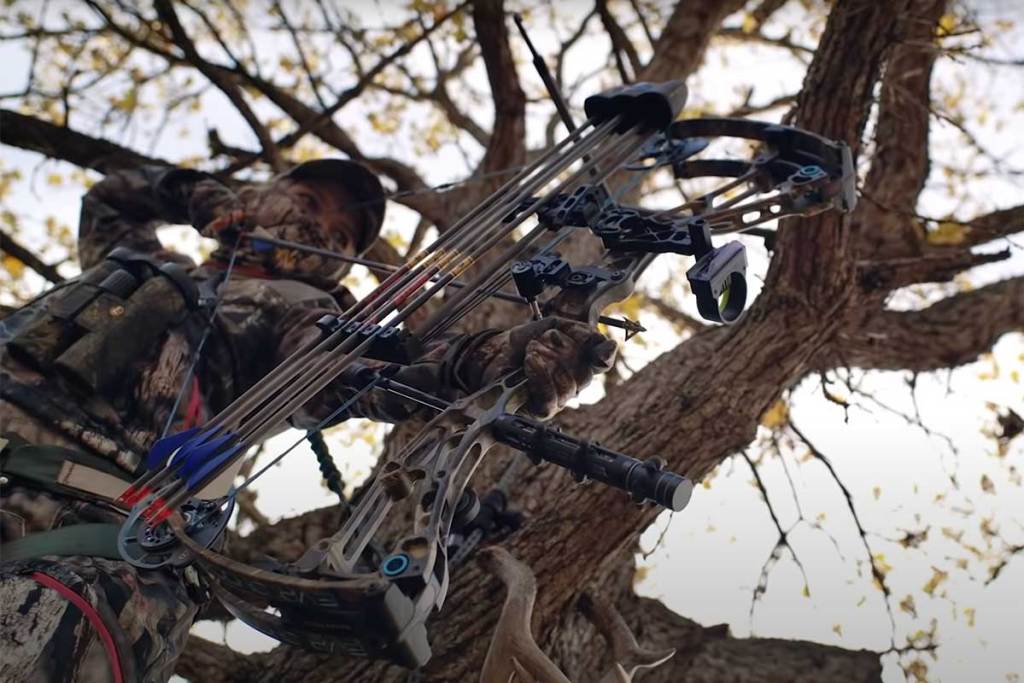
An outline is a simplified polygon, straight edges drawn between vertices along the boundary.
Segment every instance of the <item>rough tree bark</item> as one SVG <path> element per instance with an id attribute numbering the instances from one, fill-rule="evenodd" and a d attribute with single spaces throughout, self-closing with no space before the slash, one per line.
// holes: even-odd
<path id="1" fill-rule="evenodd" d="M 566 429 L 642 455 L 661 454 L 674 467 L 698 477 L 751 440 L 762 412 L 809 370 L 842 362 L 874 367 L 905 367 L 910 354 L 933 367 L 964 361 L 988 348 L 997 334 L 1022 327 L 1024 316 L 1019 306 L 1006 308 L 1005 290 L 1019 291 L 1019 282 L 1000 283 L 999 290 L 955 297 L 921 313 L 888 313 L 859 286 L 850 225 L 862 232 L 889 230 L 871 218 L 865 204 L 850 220 L 827 216 L 785 225 L 764 294 L 738 328 L 710 328 L 655 361 L 625 384 L 615 387 L 602 402 L 563 417 Z M 568 477 L 548 470 L 533 470 L 517 484 L 517 499 L 531 523 L 508 543 L 513 552 L 534 567 L 541 589 L 534 624 L 566 673 L 585 681 L 603 666 L 595 639 L 572 608 L 582 584 L 619 596 L 619 606 L 641 638 L 681 650 L 674 664 L 649 674 L 647 680 L 876 680 L 881 673 L 877 655 L 786 641 L 729 639 L 722 628 L 703 628 L 665 610 L 661 605 L 632 597 L 628 582 L 616 579 L 616 567 L 627 566 L 636 533 L 653 519 L 653 511 L 640 512 L 606 491 L 572 487 Z M 881 67 L 893 47 L 934 27 L 941 2 L 886 4 L 842 1 L 835 6 L 795 110 L 794 123 L 859 146 Z M 429 680 L 469 680 L 480 665 L 499 602 L 496 583 L 471 565 L 457 576 L 446 610 L 433 626 L 436 656 L 427 671 Z M 358 680 L 399 680 L 400 673 L 378 664 L 326 660 L 281 649 L 255 658 L 276 680 L 329 680 L 341 672 Z M 974 333 L 952 338 L 948 349 L 922 348 L 921 320 L 975 329 Z M 902 206 L 913 206 L 921 183 L 913 176 L 904 182 L 910 188 Z M 880 334 L 899 335 L 904 344 L 880 346 L 870 342 Z M 986 310 L 981 326 L 963 325 L 962 314 Z M 888 73 L 894 78 L 907 78 L 895 60 Z M 859 348 L 854 336 L 866 347 L 851 360 L 845 348 Z M 869 333 L 852 322 L 872 321 Z M 594 524 L 594 510 L 601 510 L 601 523 Z M 973 306 L 988 295 L 990 306 Z"/>
<path id="2" fill-rule="evenodd" d="M 610 388 L 602 402 L 559 417 L 565 429 L 639 456 L 662 455 L 672 468 L 698 479 L 753 439 L 762 412 L 807 374 L 841 366 L 927 370 L 964 363 L 988 349 L 1002 333 L 1024 328 L 1024 279 L 1017 278 L 952 297 L 916 313 L 887 311 L 883 302 L 894 287 L 943 279 L 1000 255 L 978 257 L 969 247 L 1024 229 L 1024 206 L 997 212 L 970 221 L 962 244 L 950 247 L 929 246 L 914 211 L 927 172 L 930 75 L 936 54 L 930 43 L 945 0 L 839 0 L 834 6 L 789 121 L 847 143 L 857 152 L 878 91 L 877 147 L 864 187 L 865 197 L 854 214 L 785 221 L 763 293 L 739 326 L 706 328 L 626 381 Z M 539 589 L 534 625 L 541 645 L 573 680 L 589 681 L 607 667 L 600 639 L 574 609 L 583 588 L 612 598 L 638 637 L 653 646 L 677 648 L 674 660 L 639 679 L 650 681 L 707 681 L 878 680 L 878 655 L 792 641 L 731 638 L 723 626 L 703 627 L 632 593 L 632 554 L 639 533 L 658 512 L 639 509 L 605 488 L 574 486 L 568 476 L 549 467 L 528 470 L 515 485 L 515 501 L 529 523 L 505 545 L 536 572 Z M 471 562 L 455 574 L 445 610 L 430 624 L 435 657 L 423 674 L 426 681 L 474 681 L 502 602 L 499 582 Z M 268 653 L 244 657 L 194 638 L 178 671 L 203 681 L 401 681 L 405 672 L 379 663 L 317 656 L 282 646 Z M 525 97 L 516 77 L 500 0 L 474 2 L 473 19 L 494 97 L 495 123 L 480 170 L 501 168 L 524 160 Z M 726 16 L 744 3 L 680 0 L 655 43 L 654 57 L 639 70 L 643 79 L 684 78 L 696 69 L 713 34 Z M 204 62 L 201 69 L 224 88 L 254 88 L 321 140 L 386 174 L 403 190 L 424 185 L 414 170 L 392 160 L 366 157 L 345 130 L 279 86 L 247 71 Z M 45 137 L 38 122 L 7 111 L 1 113 L 4 142 L 105 172 L 137 162 L 161 162 L 63 128 Z M 232 554 L 244 561 L 266 553 L 287 560 L 335 528 L 337 511 L 320 509 L 233 541 Z M 441 227 L 488 189 L 476 187 L 446 196 L 407 199 L 408 205 Z M 198 55 L 119 30 L 131 42 L 179 67 L 197 67 Z M 501 467 L 497 457 L 480 471 L 479 488 L 485 488 Z M 489 307 L 481 315 L 491 321 L 503 312 Z"/>
<path id="3" fill-rule="evenodd" d="M 848 219 L 828 215 L 784 226 L 765 291 L 742 324 L 733 328 L 710 328 L 650 364 L 628 382 L 613 388 L 602 402 L 575 412 L 561 420 L 569 430 L 640 455 L 661 454 L 672 467 L 698 478 L 752 439 L 760 416 L 783 391 L 798 381 L 840 336 L 844 309 L 859 304 Z M 530 471 L 516 487 L 516 500 L 531 522 L 507 543 L 511 551 L 535 570 L 541 588 L 534 623 L 544 642 L 561 655 L 563 670 L 584 680 L 602 665 L 595 637 L 583 633 L 572 607 L 582 585 L 613 593 L 618 589 L 637 626 L 672 632 L 681 642 L 663 642 L 690 654 L 673 666 L 686 670 L 687 680 L 719 680 L 722 673 L 745 680 L 776 680 L 779 672 L 751 665 L 771 652 L 788 679 L 797 671 L 811 678 L 832 674 L 853 680 L 872 680 L 880 674 L 877 656 L 844 652 L 815 645 L 761 641 L 738 642 L 722 637 L 721 629 L 703 629 L 653 609 L 632 609 L 622 582 L 607 583 L 631 552 L 637 533 L 654 519 L 655 510 L 639 511 L 622 498 L 596 488 L 573 488 L 568 477 L 546 468 Z M 795 124 L 847 141 L 857 151 L 882 66 L 891 49 L 909 29 L 908 15 L 923 9 L 908 2 L 895 5 L 850 1 L 835 5 L 795 110 Z M 497 583 L 472 564 L 457 575 L 445 611 L 433 624 L 435 657 L 426 670 L 428 680 L 471 680 L 480 665 L 499 605 Z M 266 680 L 328 681 L 340 674 L 361 681 L 399 680 L 400 673 L 379 663 L 339 661 L 280 649 L 257 657 Z M 594 510 L 601 510 L 600 523 L 594 523 Z"/>

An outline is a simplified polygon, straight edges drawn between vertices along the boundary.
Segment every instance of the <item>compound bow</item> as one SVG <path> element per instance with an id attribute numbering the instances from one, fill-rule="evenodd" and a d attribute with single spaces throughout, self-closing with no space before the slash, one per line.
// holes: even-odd
<path id="1" fill-rule="evenodd" d="M 677 511 L 687 505 L 693 485 L 654 458 L 643 461 L 559 432 L 536 419 L 518 413 L 526 398 L 522 371 L 503 377 L 471 395 L 447 402 L 358 362 L 365 357 L 402 364 L 415 361 L 418 345 L 436 338 L 510 280 L 536 316 L 556 316 L 593 325 L 607 306 L 629 297 L 638 278 L 659 253 L 677 253 L 696 259 L 686 275 L 703 318 L 728 325 L 739 320 L 747 299 L 745 250 L 738 240 L 714 247 L 715 235 L 755 230 L 768 221 L 836 209 L 849 212 L 855 203 L 853 164 L 847 146 L 795 128 L 744 120 L 709 118 L 675 121 L 687 96 L 682 82 L 628 85 L 586 99 L 587 121 L 462 218 L 416 258 L 393 272 L 370 294 L 340 316 L 328 316 L 318 323 L 322 332 L 206 425 L 160 439 L 147 456 L 147 473 L 126 490 L 120 501 L 133 507 L 119 537 L 120 550 L 129 563 L 148 568 L 194 562 L 204 570 L 218 599 L 238 618 L 281 641 L 312 650 L 382 658 L 411 668 L 423 665 L 431 656 L 425 621 L 445 601 L 451 566 L 472 544 L 455 551 L 451 541 L 471 525 L 481 506 L 468 485 L 476 466 L 496 443 L 524 451 L 535 462 L 545 461 L 628 492 L 638 502 L 650 501 Z M 399 455 L 382 464 L 336 533 L 308 548 L 297 562 L 264 569 L 245 565 L 213 550 L 232 512 L 234 493 L 212 499 L 204 492 L 233 477 L 241 458 L 328 384 L 342 377 L 360 389 L 351 401 L 371 391 L 386 391 L 433 408 L 437 414 Z M 677 179 L 726 178 L 724 184 L 671 210 L 620 206 L 602 183 L 623 168 L 639 178 L 659 167 L 670 167 Z M 553 247 L 580 227 L 589 229 L 605 246 L 601 262 L 580 267 L 562 259 Z M 403 325 L 410 315 L 495 249 L 500 254 L 412 331 Z M 753 160 L 698 158 L 717 138 L 739 138 L 757 143 Z M 412 530 L 398 539 L 380 539 L 382 523 L 405 506 L 413 511 Z M 536 214 L 539 223 L 508 246 L 517 228 Z M 555 237 L 541 249 L 536 248 L 547 232 Z M 346 403 L 323 423 L 342 413 Z"/>

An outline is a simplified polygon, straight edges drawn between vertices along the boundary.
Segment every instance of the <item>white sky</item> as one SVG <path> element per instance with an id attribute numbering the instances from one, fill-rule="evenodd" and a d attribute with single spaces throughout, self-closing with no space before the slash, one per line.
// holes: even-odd
<path id="1" fill-rule="evenodd" d="M 1024 467 L 1022 439 L 1002 458 L 996 457 L 994 442 L 981 433 L 995 424 L 987 402 L 1024 412 L 1024 393 L 1014 371 L 1024 367 L 1024 339 L 1009 334 L 995 347 L 993 357 L 955 371 L 920 378 L 916 394 L 921 415 L 935 436 L 907 426 L 903 419 L 857 398 L 845 425 L 841 409 L 823 399 L 817 379 L 805 382 L 792 396 L 794 420 L 831 460 L 852 494 L 873 548 L 893 567 L 887 578 L 892 592 L 897 644 L 935 619 L 940 650 L 924 657 L 932 681 L 1013 681 L 1024 672 L 1024 657 L 1019 652 L 1024 620 L 1024 559 L 1012 560 L 998 580 L 986 586 L 984 572 L 974 560 L 967 570 L 955 569 L 953 559 L 969 555 L 940 532 L 943 527 L 965 531 L 971 542 L 984 547 L 980 524 L 991 518 L 1006 542 L 1024 546 L 1024 506 L 1011 467 Z M 818 462 L 798 462 L 802 447 L 785 457 L 806 520 L 819 519 L 836 540 L 838 552 L 825 533 L 801 523 L 790 536 L 809 578 L 810 597 L 803 597 L 800 573 L 786 552 L 770 574 L 767 592 L 750 616 L 751 596 L 763 562 L 774 544 L 775 532 L 746 464 L 737 457 L 726 462 L 707 488 L 699 488 L 686 511 L 662 518 L 642 539 L 649 549 L 667 526 L 660 546 L 642 565 L 650 568 L 639 589 L 703 624 L 728 623 L 734 635 L 807 639 L 849 648 L 888 649 L 891 627 L 879 592 L 872 587 L 863 549 L 838 488 Z M 803 75 L 784 54 L 764 48 L 713 50 L 704 71 L 689 82 L 692 103 L 736 101 L 735 88 L 756 84 L 756 102 L 796 89 Z M 969 96 L 993 110 L 992 120 L 1012 116 L 1011 124 L 999 130 L 992 124 L 974 129 L 984 145 L 1008 152 L 1007 164 L 1024 167 L 1024 118 L 1016 107 L 1024 81 L 1008 70 L 987 70 L 946 61 L 935 77 L 953 90 L 958 79 L 967 82 Z M 274 519 L 334 502 L 320 482 L 314 457 L 302 447 L 258 485 L 260 509 Z M 6 206 L 41 223 L 48 214 L 73 227 L 76 223 L 80 188 L 48 186 L 44 179 L 50 172 L 68 173 L 67 165 L 51 163 L 38 167 L 39 157 L 3 146 L 3 168 L 19 168 L 37 179 L 31 188 L 22 185 Z M 205 127 L 216 126 L 228 143 L 251 143 L 218 94 L 210 94 L 182 137 L 170 133 L 156 145 L 155 154 L 172 159 L 205 152 Z M 919 208 L 933 216 L 957 208 L 962 216 L 1020 202 L 1020 186 L 1007 182 L 979 183 L 960 207 L 951 206 L 935 176 Z M 372 459 L 370 440 L 379 443 L 384 428 L 366 423 L 334 436 L 334 450 L 348 482 L 365 474 Z M 798 518 L 782 464 L 777 459 L 763 462 L 760 471 L 785 529 Z M 374 142 L 364 121 L 369 105 L 347 107 L 337 119 L 374 152 L 414 156 L 397 141 Z M 903 373 L 874 373 L 864 383 L 883 402 L 900 410 L 913 411 Z M 668 326 L 647 319 L 646 347 L 633 345 L 625 351 L 634 369 L 676 343 Z M 0 92 L 12 91 L 23 82 L 26 58 L 16 46 L 0 44 Z M 227 644 L 242 651 L 265 649 L 274 643 L 237 622 L 226 629 Z M 437 183 L 466 174 L 461 154 L 449 148 L 428 165 Z M 1021 248 L 1013 245 L 1013 259 L 971 275 L 976 284 L 1024 272 Z M 886 539 L 930 523 L 929 539 L 917 550 L 907 551 Z M 574 53 L 569 72 L 604 59 L 603 46 L 594 42 Z M 966 153 L 948 127 L 935 125 L 936 140 L 949 140 L 939 155 L 958 160 Z M 410 214 L 391 205 L 387 229 L 409 234 L 413 223 Z M 995 46 L 996 54 L 1020 56 L 1021 34 L 1018 29 Z M 182 228 L 162 235 L 190 252 L 199 241 Z M 904 293 L 893 305 L 918 308 L 936 292 Z M 950 574 L 931 597 L 921 593 L 935 566 Z M 683 259 L 667 259 L 650 278 L 655 283 L 684 266 Z M 553 51 L 552 34 L 539 25 L 531 35 L 546 55 Z M 884 659 L 886 681 L 904 680 L 892 654 Z M 217 641 L 224 635 L 220 625 L 198 625 L 195 632 Z M 754 241 L 752 271 L 763 276 L 765 254 Z M 29 230 L 22 236 L 29 247 L 45 248 L 41 230 Z M 919 616 L 914 620 L 897 605 L 911 593 Z M 526 64 L 519 71 L 533 88 L 537 80 Z M 290 436 L 273 441 L 267 452 L 279 452 Z M 982 474 L 993 482 L 993 494 L 981 490 Z M 951 490 L 950 475 L 959 481 L 959 490 Z M 636 444 L 637 455 L 652 455 Z M 484 124 L 487 112 L 474 111 Z M 597 389 L 584 398 L 597 399 Z"/>

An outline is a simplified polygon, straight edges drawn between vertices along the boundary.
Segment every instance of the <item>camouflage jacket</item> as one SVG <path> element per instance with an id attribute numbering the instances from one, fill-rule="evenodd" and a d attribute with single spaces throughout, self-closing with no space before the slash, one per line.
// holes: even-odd
<path id="1" fill-rule="evenodd" d="M 170 222 L 204 226 L 226 208 L 242 206 L 259 216 L 271 236 L 329 249 L 335 246 L 291 200 L 257 187 L 235 193 L 204 174 L 178 169 L 143 168 L 109 175 L 84 196 L 79 227 L 79 256 L 83 271 L 99 264 L 111 249 L 120 246 L 184 265 L 195 283 L 222 281 L 217 291 L 219 303 L 192 382 L 185 381 L 209 314 L 192 313 L 186 322 L 168 330 L 144 356 L 135 360 L 117 391 L 104 396 L 84 393 L 47 368 L 30 368 L 8 354 L 7 344 L 23 320 L 48 302 L 51 292 L 0 323 L 0 433 L 14 433 L 31 442 L 83 449 L 110 459 L 129 472 L 136 471 L 144 454 L 170 421 L 170 432 L 208 420 L 275 367 L 309 334 L 318 333 L 313 323 L 325 313 L 338 313 L 354 300 L 343 288 L 326 291 L 322 287 L 336 286 L 342 271 L 337 262 L 281 248 L 259 253 L 241 241 L 235 254 L 236 267 L 225 284 L 222 275 L 233 248 L 222 244 L 208 263 L 198 267 L 186 257 L 162 247 L 155 229 Z M 451 394 L 458 381 L 449 365 L 459 350 L 474 346 L 474 338 L 456 337 L 430 347 L 419 361 L 401 370 L 403 380 L 442 395 Z M 355 415 L 392 422 L 409 418 L 416 407 L 371 392 L 336 421 Z M 352 394 L 352 390 L 337 380 L 290 419 L 295 427 L 310 428 Z M 475 345 L 486 346 L 487 333 Z"/>

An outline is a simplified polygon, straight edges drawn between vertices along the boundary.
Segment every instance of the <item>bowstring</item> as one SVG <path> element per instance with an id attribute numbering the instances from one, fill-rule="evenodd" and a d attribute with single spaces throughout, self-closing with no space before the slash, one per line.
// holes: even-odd
<path id="1" fill-rule="evenodd" d="M 460 186 L 482 183 L 491 178 L 519 171 L 526 168 L 529 164 L 522 164 L 501 169 L 461 180 L 441 184 L 420 190 L 403 191 L 387 194 L 381 199 L 354 203 L 346 206 L 357 207 L 375 204 L 391 199 L 423 194 L 439 194 Z M 383 378 L 380 375 L 360 389 L 308 432 L 313 433 L 321 430 L 350 407 L 360 398 L 378 385 Z M 228 493 L 228 499 L 236 497 L 241 491 L 247 488 L 271 468 L 282 460 L 306 439 L 305 435 L 295 441 L 268 463 Z M 259 241 L 260 237 L 253 234 L 250 239 Z M 335 256 L 324 251 L 324 255 Z M 562 237 L 567 237 L 569 232 Z"/>
<path id="2" fill-rule="evenodd" d="M 531 185 L 549 182 L 549 174 L 558 172 L 562 166 L 569 164 L 588 148 L 593 146 L 593 142 L 576 144 L 582 133 L 582 129 L 561 142 L 548 154 L 532 162 L 522 173 L 525 174 L 520 181 L 512 180 L 461 221 L 467 228 L 454 232 L 430 246 L 431 255 L 436 255 L 449 241 L 470 240 L 469 246 L 477 251 L 491 247 L 489 243 L 494 237 L 483 239 L 484 245 L 478 245 L 483 236 L 477 234 L 487 222 L 476 218 L 477 214 L 485 217 L 488 213 L 503 212 L 511 207 L 512 197 L 518 197 L 530 192 Z M 426 281 L 418 279 L 422 276 L 405 267 L 393 275 L 398 277 L 387 278 L 391 286 L 383 291 L 377 292 L 378 296 L 365 299 L 353 306 L 349 313 L 363 312 L 363 317 L 360 321 L 360 331 L 367 322 L 371 323 L 383 318 L 386 312 L 399 309 L 414 309 L 422 303 L 421 299 L 437 290 L 457 274 L 457 270 L 445 275 L 444 279 L 426 292 L 417 296 L 409 306 L 403 306 L 406 291 L 411 293 Z M 282 405 L 280 397 L 264 403 L 269 396 L 262 396 L 239 397 L 251 400 L 234 402 L 242 405 L 231 406 L 214 419 L 213 428 L 220 430 L 227 428 L 231 420 L 242 420 L 238 425 L 249 433 L 242 433 L 242 439 L 252 441 L 261 438 L 269 422 L 289 404 Z M 431 260 L 427 258 L 418 265 L 428 276 L 451 266 L 453 262 L 449 248 L 440 258 L 435 260 L 440 262 L 432 266 L 433 270 L 425 270 L 423 266 Z M 299 380 L 300 385 L 306 385 L 305 377 L 309 375 L 310 369 L 303 367 L 289 369 L 285 374 L 284 381 Z M 313 364 L 312 370 L 319 375 L 324 370 L 334 369 L 329 362 L 333 353 L 328 353 L 326 357 L 319 357 Z M 303 348 L 294 355 L 301 360 L 309 354 L 324 350 L 324 346 L 330 343 L 327 338 L 319 344 L 315 344 L 308 348 Z M 594 135 L 587 137 L 599 141 L 604 140 L 606 134 L 615 124 L 615 120 L 605 123 L 595 129 Z M 341 361 L 346 361 L 368 344 L 370 339 L 353 349 L 347 343 L 336 352 L 346 352 Z M 165 492 L 176 497 L 181 497 L 185 492 L 180 491 L 181 481 Z M 162 484 L 169 472 L 154 473 L 152 485 Z M 317 391 L 316 387 L 308 386 L 298 392 L 286 392 L 297 396 L 294 400 L 310 391 Z M 173 497 L 161 503 L 164 508 L 172 507 L 176 502 Z M 393 297 L 382 304 L 376 302 L 376 298 L 383 298 L 388 296 Z M 362 310 L 368 306 L 372 306 L 368 314 L 372 317 L 366 318 L 367 312 Z M 532 177 L 530 167 L 535 168 L 539 173 Z M 401 321 L 401 315 L 388 325 L 393 325 Z M 275 386 L 263 386 L 266 390 L 277 389 L 275 381 Z M 567 146 L 574 148 L 578 146 L 579 150 L 571 151 Z M 544 161 L 547 157 L 555 154 L 550 161 Z M 522 186 L 516 187 L 516 182 L 523 182 Z M 398 297 L 392 295 L 397 287 Z M 242 426 L 246 423 L 253 426 Z M 333 361 L 335 365 L 340 361 Z M 292 365 L 289 361 L 285 365 Z"/>
<path id="3" fill-rule="evenodd" d="M 492 247 L 505 229 L 497 231 L 489 227 L 489 220 L 466 221 L 464 228 L 447 240 L 444 250 L 438 248 L 431 254 L 440 254 L 431 268 L 418 275 L 409 274 L 409 284 L 397 284 L 398 292 L 387 292 L 380 297 L 391 296 L 361 321 L 363 325 L 377 322 L 394 312 L 397 316 L 380 329 L 393 328 L 469 264 L 481 252 Z M 293 380 L 301 389 L 289 392 L 290 396 L 283 401 L 279 398 L 265 404 L 246 420 L 244 438 L 258 438 L 272 418 L 289 404 L 306 400 L 301 397 L 316 391 L 316 387 L 325 383 L 325 378 L 335 374 L 356 350 L 369 344 L 371 338 L 361 342 L 350 336 L 337 351 L 318 357 L 311 366 L 300 368 Z M 572 163 L 577 153 L 569 150 L 552 168 L 544 167 L 531 183 L 549 182 L 546 177 L 557 171 L 558 166 Z M 479 212 L 485 217 L 492 213 L 504 214 L 506 205 L 514 204 L 507 196 L 488 203 L 488 208 Z M 441 272 L 443 277 L 424 292 L 415 293 L 435 272 Z M 509 187 L 514 196 L 524 190 Z M 603 140 L 603 133 L 593 138 L 598 141 Z M 358 344 L 355 350 L 352 343 Z"/>
<path id="4" fill-rule="evenodd" d="M 205 324 L 202 336 L 193 353 L 191 360 L 159 438 L 164 438 L 171 428 L 186 392 L 191 382 L 206 343 L 209 338 L 213 328 L 216 315 L 223 300 L 223 295 L 231 278 L 242 237 L 241 233 L 239 233 L 232 248 L 228 263 L 223 280 L 217 287 L 212 308 Z"/>
<path id="5" fill-rule="evenodd" d="M 327 416 L 318 422 L 308 433 L 320 431 L 341 415 L 381 382 L 384 378 L 381 374 L 377 376 L 354 393 Z M 250 476 L 240 484 L 232 488 L 228 495 L 229 499 L 234 497 L 249 486 L 306 440 L 308 434 L 304 435 L 295 441 L 286 449 L 275 457 L 258 471 Z"/>

